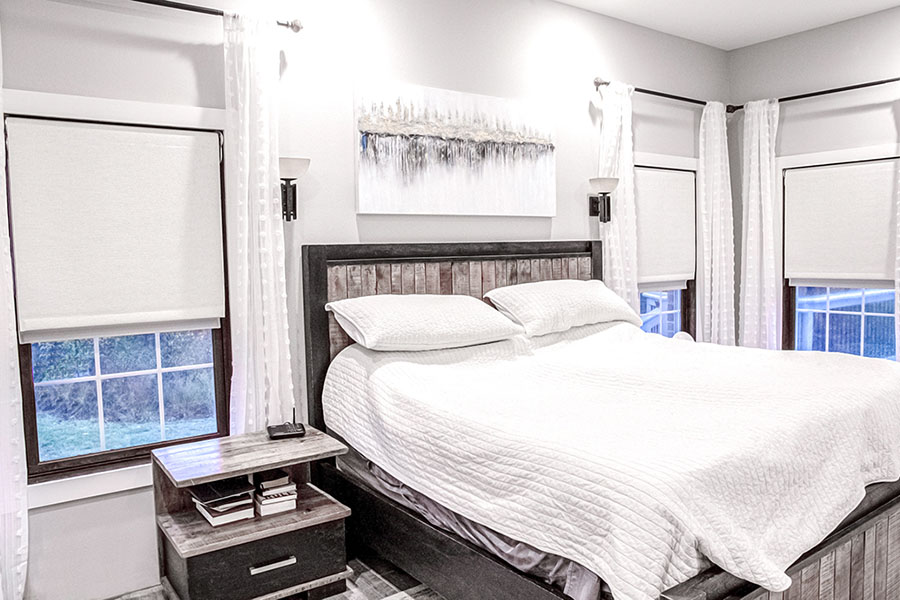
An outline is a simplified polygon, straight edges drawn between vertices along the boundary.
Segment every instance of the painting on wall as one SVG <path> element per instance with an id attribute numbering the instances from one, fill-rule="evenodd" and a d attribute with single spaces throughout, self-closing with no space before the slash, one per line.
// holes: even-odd
<path id="1" fill-rule="evenodd" d="M 393 84 L 359 95 L 356 104 L 358 139 L 357 209 L 359 214 L 392 214 L 529 216 L 550 217 L 556 214 L 555 151 L 550 128 L 541 109 L 520 101 L 417 86 Z"/>

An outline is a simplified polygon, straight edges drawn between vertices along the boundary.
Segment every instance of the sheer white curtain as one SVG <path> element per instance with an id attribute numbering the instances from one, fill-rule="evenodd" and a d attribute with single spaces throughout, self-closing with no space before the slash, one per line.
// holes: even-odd
<path id="1" fill-rule="evenodd" d="M 293 397 L 285 269 L 285 248 L 281 216 L 280 184 L 278 168 L 278 92 L 280 60 L 274 21 L 228 14 L 224 18 L 226 101 L 225 163 L 227 247 L 233 367 L 231 398 L 231 432 L 235 434 L 263 429 L 267 425 L 293 419 Z"/>
<path id="2" fill-rule="evenodd" d="M 0 153 L 0 600 L 19 600 L 23 598 L 26 575 L 28 545 L 27 486 L 22 403 L 18 364 L 18 353 L 9 231 L 9 220 L 6 192 L 6 153 Z M 2 81 L 2 55 L 0 55 L 0 115 L 3 115 Z"/>
<path id="3" fill-rule="evenodd" d="M 600 134 L 599 177 L 619 177 L 618 186 L 611 195 L 611 220 L 607 223 L 601 223 L 600 233 L 603 244 L 603 278 L 607 286 L 628 302 L 638 312 L 640 308 L 640 296 L 638 290 L 637 255 L 637 240 L 634 177 L 634 161 L 632 119 L 632 95 L 635 88 L 619 82 L 611 82 L 600 90 L 602 116 Z"/>
<path id="4" fill-rule="evenodd" d="M 744 111 L 742 195 L 743 209 L 743 234 L 740 309 L 740 345 L 772 349 L 779 349 L 778 330 L 778 312 L 781 296 L 781 286 L 776 257 L 780 237 L 777 233 L 776 186 L 775 145 L 780 106 L 776 100 L 763 100 L 746 103 Z"/>
<path id="5" fill-rule="evenodd" d="M 701 119 L 699 137 L 699 166 L 697 176 L 698 246 L 697 294 L 698 306 L 697 336 L 700 341 L 734 346 L 736 337 L 734 293 L 735 276 L 734 265 L 734 241 L 731 185 L 726 128 L 726 106 L 719 102 L 709 102 L 704 108 Z"/>

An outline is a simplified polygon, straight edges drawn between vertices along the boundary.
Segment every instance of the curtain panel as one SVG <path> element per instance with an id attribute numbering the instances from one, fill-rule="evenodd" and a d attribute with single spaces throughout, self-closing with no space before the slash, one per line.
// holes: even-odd
<path id="1" fill-rule="evenodd" d="M 704 108 L 701 119 L 699 134 L 699 163 L 697 177 L 698 245 L 698 267 L 696 279 L 697 303 L 697 337 L 700 341 L 734 346 L 736 337 L 734 292 L 735 276 L 732 196 L 726 128 L 726 106 L 719 102 L 709 102 Z"/>
<path id="2" fill-rule="evenodd" d="M 618 185 L 611 195 L 611 221 L 600 224 L 600 234 L 604 244 L 603 253 L 603 274 L 606 285 L 625 300 L 638 312 L 640 311 L 640 295 L 638 289 L 637 245 L 632 118 L 632 103 L 633 87 L 619 82 L 612 82 L 599 92 L 602 115 L 599 150 L 599 177 L 618 177 Z"/>
<path id="3" fill-rule="evenodd" d="M 20 384 L 16 322 L 14 299 L 6 177 L 6 158 L 4 152 L 0 158 L 0 430 L 0 521 L 0 600 L 20 600 L 24 597 L 28 552 L 27 477 L 27 465 L 25 455 L 22 396 Z M 2 55 L 0 55 L 0 115 L 3 115 L 2 81 Z"/>
<path id="4" fill-rule="evenodd" d="M 281 215 L 281 203 L 278 158 L 278 93 L 280 58 L 275 27 L 270 19 L 260 20 L 240 15 L 226 14 L 224 20 L 224 42 L 226 98 L 225 168 L 227 250 L 233 371 L 231 393 L 231 434 L 262 430 L 268 425 L 293 420 L 293 396 L 285 265 L 285 246 Z"/>
<path id="5" fill-rule="evenodd" d="M 777 247 L 781 242 L 777 230 L 776 187 L 778 178 L 775 163 L 775 146 L 779 115 L 778 100 L 760 100 L 745 104 L 742 155 L 743 172 L 742 181 L 743 223 L 742 262 L 740 299 L 740 330 L 739 341 L 741 345 L 761 348 L 776 349 L 780 348 L 778 315 L 781 298 L 781 284 L 777 262 Z"/>

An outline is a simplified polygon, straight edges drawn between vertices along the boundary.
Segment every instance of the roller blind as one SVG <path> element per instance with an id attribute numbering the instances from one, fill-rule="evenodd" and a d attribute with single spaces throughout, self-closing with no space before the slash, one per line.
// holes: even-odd
<path id="1" fill-rule="evenodd" d="M 795 282 L 803 280 L 853 281 L 891 281 L 894 277 L 894 246 L 895 240 L 894 199 L 898 162 L 892 158 L 878 161 L 786 170 L 784 178 L 785 239 L 785 276 Z"/>
<path id="2" fill-rule="evenodd" d="M 694 279 L 696 258 L 695 213 L 695 176 L 693 172 L 641 167 L 636 167 L 635 172 L 635 192 L 637 227 L 638 273 L 641 290 L 683 288 L 688 280 Z"/>
<path id="3" fill-rule="evenodd" d="M 224 274 L 218 134 L 207 132 L 7 117 L 9 194 L 19 331 L 21 343 L 95 335 L 118 335 L 155 330 L 218 326 L 218 319 L 224 316 Z"/>

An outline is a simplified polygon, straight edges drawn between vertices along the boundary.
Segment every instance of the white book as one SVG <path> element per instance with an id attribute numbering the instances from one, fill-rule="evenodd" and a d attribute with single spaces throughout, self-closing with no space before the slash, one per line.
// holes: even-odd
<path id="1" fill-rule="evenodd" d="M 258 500 L 256 503 L 256 511 L 259 516 L 267 516 L 284 512 L 295 510 L 297 505 L 296 499 L 292 499 L 292 500 L 263 505 Z"/>
<path id="2" fill-rule="evenodd" d="M 201 504 L 196 504 L 197 509 L 206 519 L 212 526 L 218 526 L 242 520 L 255 518 L 255 514 L 252 506 L 248 506 L 247 508 L 237 511 L 220 514 L 211 513 L 204 508 Z"/>
<path id="3" fill-rule="evenodd" d="M 284 493 L 266 496 L 257 495 L 256 500 L 259 504 L 265 505 L 297 499 L 297 492 L 284 492 Z"/>

